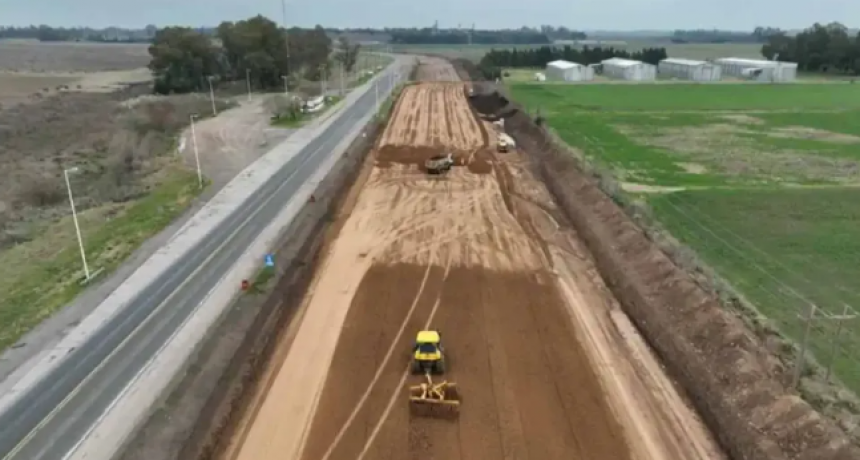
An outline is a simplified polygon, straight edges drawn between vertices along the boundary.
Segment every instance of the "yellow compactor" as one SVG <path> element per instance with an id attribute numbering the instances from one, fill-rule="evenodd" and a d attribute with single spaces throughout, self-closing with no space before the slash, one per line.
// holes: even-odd
<path id="1" fill-rule="evenodd" d="M 441 336 L 438 331 L 419 331 L 413 349 L 412 370 L 413 374 L 423 373 L 425 382 L 409 386 L 410 412 L 414 416 L 425 417 L 455 418 L 459 415 L 460 397 L 456 383 L 445 381 L 437 383 L 433 382 L 431 374 L 441 374 L 445 372 L 445 357 L 441 342 Z"/>

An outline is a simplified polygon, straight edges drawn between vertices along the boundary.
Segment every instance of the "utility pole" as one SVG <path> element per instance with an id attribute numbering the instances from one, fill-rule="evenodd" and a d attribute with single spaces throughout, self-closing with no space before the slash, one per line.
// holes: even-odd
<path id="1" fill-rule="evenodd" d="M 286 71 L 288 77 L 291 71 L 290 58 L 290 47 L 289 32 L 287 26 L 286 0 L 281 0 L 282 12 L 282 26 L 285 31 L 284 38 L 285 36 L 286 56 L 286 63 L 287 67 Z"/>
<path id="2" fill-rule="evenodd" d="M 344 75 L 345 71 L 344 67 L 345 67 L 343 63 L 340 63 L 340 84 L 341 88 L 340 92 L 342 97 L 346 94 L 345 88 L 345 84 Z"/>
<path id="3" fill-rule="evenodd" d="M 829 382 L 835 362 L 839 353 L 839 349 L 841 344 L 841 338 L 844 327 L 844 320 L 852 320 L 856 318 L 852 308 L 848 305 L 844 303 L 842 315 L 835 317 L 831 317 L 828 319 L 833 319 L 837 321 L 837 328 L 832 341 L 829 360 L 826 370 L 825 381 Z"/>
<path id="4" fill-rule="evenodd" d="M 69 177 L 69 174 L 78 172 L 78 167 L 73 167 L 68 169 L 64 169 L 64 173 L 69 199 L 70 205 L 72 212 L 74 224 L 78 241 L 81 258 L 85 276 L 85 281 L 90 281 L 91 276 L 87 262 L 85 249 L 81 231 L 77 216 L 76 208 Z"/>
<path id="5" fill-rule="evenodd" d="M 248 99 L 249 103 L 252 99 L 251 87 L 250 74 L 250 69 L 246 69 L 246 79 L 247 83 Z"/>
<path id="6" fill-rule="evenodd" d="M 193 147 L 195 158 L 198 182 L 199 188 L 202 189 L 203 185 L 202 173 L 200 163 L 198 146 L 196 137 L 195 124 L 195 118 L 199 116 L 196 114 L 192 114 L 189 116 L 192 135 L 192 139 Z"/>
<path id="7" fill-rule="evenodd" d="M 213 116 L 217 116 L 217 112 L 215 100 L 214 95 L 213 83 L 213 79 L 214 77 L 210 75 L 207 79 L 209 83 L 210 94 L 210 98 L 213 114 Z"/>
<path id="8" fill-rule="evenodd" d="M 320 65 L 321 77 L 321 94 L 324 98 L 326 94 L 326 82 L 327 84 L 326 75 L 326 64 L 322 64 Z"/>
<path id="9" fill-rule="evenodd" d="M 820 320 L 828 320 L 837 321 L 837 331 L 831 349 L 831 355 L 827 370 L 827 378 L 829 379 L 838 349 L 838 343 L 843 327 L 844 320 L 852 320 L 856 318 L 857 314 L 848 314 L 851 308 L 845 305 L 842 315 L 831 315 L 826 313 L 816 318 L 816 314 L 818 307 L 814 304 L 810 303 L 809 308 L 806 315 L 799 317 L 805 322 L 803 338 L 796 359 L 792 382 L 792 388 L 797 389 L 805 367 L 805 357 L 808 349 L 813 321 Z"/>

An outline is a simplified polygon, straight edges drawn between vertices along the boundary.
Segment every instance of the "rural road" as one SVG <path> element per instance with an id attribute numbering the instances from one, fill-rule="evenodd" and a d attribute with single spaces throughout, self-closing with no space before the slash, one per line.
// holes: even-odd
<path id="1" fill-rule="evenodd" d="M 318 167 L 327 154 L 344 138 L 360 119 L 374 109 L 376 101 L 375 91 L 371 88 L 349 108 L 344 108 L 338 119 L 322 134 L 310 142 L 286 165 L 249 197 L 248 201 L 208 235 L 193 249 L 187 259 L 178 263 L 141 291 L 131 303 L 48 375 L 0 416 L 0 453 L 2 460 L 54 460 L 63 458 L 87 432 L 93 424 L 112 404 L 137 373 L 184 322 L 258 235 L 291 198 L 293 194 Z M 376 81 L 380 96 L 389 94 L 391 79 L 381 78 Z"/>

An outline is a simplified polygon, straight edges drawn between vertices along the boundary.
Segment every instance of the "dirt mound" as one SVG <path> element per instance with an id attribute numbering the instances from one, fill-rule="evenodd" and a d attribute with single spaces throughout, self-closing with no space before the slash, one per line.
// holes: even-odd
<path id="1" fill-rule="evenodd" d="M 518 146 L 529 153 L 561 206 L 566 212 L 593 255 L 603 277 L 621 302 L 624 310 L 660 356 L 670 373 L 685 389 L 702 416 L 734 459 L 779 460 L 785 459 L 828 460 L 860 458 L 860 450 L 850 444 L 846 436 L 805 402 L 793 395 L 780 381 L 785 377 L 774 364 L 774 359 L 740 320 L 724 309 L 666 256 L 598 186 L 595 180 L 578 169 L 573 158 L 561 147 L 557 147 L 545 131 L 521 112 L 506 121 L 506 127 L 518 140 Z M 483 98 L 481 111 L 501 106 Z"/>
<path id="2" fill-rule="evenodd" d="M 475 94 L 468 96 L 469 100 L 472 105 L 480 114 L 494 116 L 500 116 L 500 112 L 509 107 L 509 101 L 505 97 L 501 95 L 496 91 L 489 93 L 480 94 L 477 90 Z M 509 115 L 513 113 L 508 110 Z"/>
<path id="3" fill-rule="evenodd" d="M 451 153 L 456 166 L 467 166 L 469 171 L 476 174 L 488 174 L 492 172 L 492 153 L 485 149 L 480 149 L 470 152 L 457 152 L 438 147 L 407 146 L 395 145 L 384 145 L 375 152 L 375 166 L 379 168 L 388 168 L 395 164 L 414 166 L 420 170 L 425 172 L 425 162 L 431 158 Z"/>
<path id="4" fill-rule="evenodd" d="M 392 163 L 408 165 L 414 165 L 422 169 L 425 162 L 430 158 L 448 153 L 449 152 L 440 147 L 433 147 L 415 146 L 417 147 L 394 145 L 385 145 L 378 149 L 375 154 L 376 166 L 382 168 L 390 167 Z M 454 156 L 455 161 L 462 160 L 465 156 L 464 154 L 452 152 Z"/>

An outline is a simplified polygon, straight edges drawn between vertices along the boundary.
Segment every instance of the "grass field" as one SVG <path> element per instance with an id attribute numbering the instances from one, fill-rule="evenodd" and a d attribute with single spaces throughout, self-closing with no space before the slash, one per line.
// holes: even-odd
<path id="1" fill-rule="evenodd" d="M 614 172 L 626 191 L 648 201 L 656 218 L 677 238 L 692 249 L 791 338 L 800 339 L 802 332 L 800 317 L 813 302 L 821 313 L 842 314 L 845 305 L 860 308 L 860 293 L 854 281 L 860 277 L 860 131 L 860 91 L 848 84 L 755 85 L 751 84 L 701 85 L 586 85 L 572 86 L 511 84 L 513 99 L 547 118 L 548 124 L 568 143 L 582 150 L 589 158 Z M 836 374 L 855 391 L 860 391 L 860 319 L 845 324 L 834 367 Z M 826 364 L 830 359 L 837 322 L 820 319 L 814 323 L 810 344 L 818 359 Z"/>

